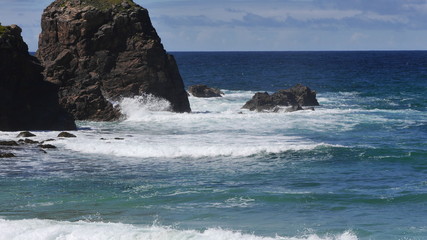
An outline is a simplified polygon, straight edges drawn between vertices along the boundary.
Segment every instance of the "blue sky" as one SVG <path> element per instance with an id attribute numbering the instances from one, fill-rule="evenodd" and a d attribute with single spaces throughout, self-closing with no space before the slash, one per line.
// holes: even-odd
<path id="1" fill-rule="evenodd" d="M 165 46 L 168 51 L 256 51 L 271 50 L 275 51 L 300 50 L 427 50 L 427 0 L 217 0 L 213 1 L 205 0 L 133 0 L 137 3 L 148 9 L 153 23 Z M 3 25 L 16 23 L 23 28 L 23 35 L 31 51 L 35 51 L 37 47 L 38 35 L 40 31 L 40 17 L 43 10 L 53 0 L 1 0 L 0 21 Z"/>

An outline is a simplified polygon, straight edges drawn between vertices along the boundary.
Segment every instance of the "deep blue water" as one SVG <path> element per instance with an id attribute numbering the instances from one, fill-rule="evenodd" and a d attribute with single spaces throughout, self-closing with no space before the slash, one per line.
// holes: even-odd
<path id="1" fill-rule="evenodd" d="M 57 139 L 52 143 L 59 147 L 43 155 L 35 149 L 15 150 L 17 159 L 0 159 L 0 239 L 148 239 L 427 239 L 427 52 L 420 51 L 366 52 L 173 52 L 186 85 L 205 84 L 223 89 L 224 98 L 206 99 L 190 98 L 193 114 L 178 114 L 162 111 L 168 107 L 166 102 L 145 96 L 124 100 L 119 104 L 128 117 L 126 121 L 113 123 L 80 122 L 76 139 Z M 317 91 L 320 105 L 315 111 L 288 113 L 253 113 L 239 108 L 258 91 L 273 91 L 291 87 L 299 82 Z M 37 132 L 37 139 L 55 138 L 55 132 Z M 15 138 L 17 133 L 2 132 L 0 139 Z"/>

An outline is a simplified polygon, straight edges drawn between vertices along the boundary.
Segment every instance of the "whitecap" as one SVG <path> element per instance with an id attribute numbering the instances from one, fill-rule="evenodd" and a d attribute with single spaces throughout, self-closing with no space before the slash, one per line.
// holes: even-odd
<path id="1" fill-rule="evenodd" d="M 249 234 L 238 231 L 225 230 L 220 228 L 209 228 L 203 231 L 195 230 L 181 230 L 170 227 L 160 226 L 155 225 L 149 226 L 132 225 L 119 223 L 87 222 L 83 221 L 73 222 L 46 220 L 31 219 L 25 220 L 10 220 L 0 219 L 0 240 L 76 240 L 101 240 L 110 239 L 133 240 L 143 239 L 158 240 L 182 240 L 186 239 L 199 240 L 356 240 L 359 238 L 349 230 L 338 234 L 327 234 L 323 236 L 312 234 L 288 237 L 284 236 L 266 237 Z"/>

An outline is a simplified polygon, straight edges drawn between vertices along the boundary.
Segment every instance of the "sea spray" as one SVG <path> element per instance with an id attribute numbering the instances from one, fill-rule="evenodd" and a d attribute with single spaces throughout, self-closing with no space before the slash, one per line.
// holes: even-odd
<path id="1" fill-rule="evenodd" d="M 131 121 L 136 121 L 145 115 L 149 112 L 153 112 L 170 111 L 171 109 L 171 103 L 166 100 L 162 98 L 157 97 L 151 94 L 144 94 L 131 98 L 124 98 L 117 103 L 120 108 L 122 113 L 126 116 L 126 120 Z"/>

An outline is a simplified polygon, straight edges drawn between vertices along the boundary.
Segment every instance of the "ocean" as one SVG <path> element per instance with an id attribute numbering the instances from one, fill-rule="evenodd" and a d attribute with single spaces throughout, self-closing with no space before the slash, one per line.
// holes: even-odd
<path id="1" fill-rule="evenodd" d="M 173 52 L 186 85 L 205 84 L 222 89 L 225 94 L 222 98 L 189 98 L 193 112 L 181 114 L 168 112 L 169 102 L 150 96 L 127 98 L 117 102 L 127 119 L 119 122 L 77 122 L 80 131 L 72 132 L 77 138 L 58 139 L 58 132 L 34 132 L 38 141 L 55 139 L 49 143 L 59 147 L 42 153 L 37 145 L 10 149 L 18 157 L 0 159 L 0 240 L 23 239 L 47 240 L 138 239 L 161 240 L 236 240 L 283 239 L 288 240 L 427 239 L 427 51 L 364 51 L 359 52 Z M 313 111 L 301 111 L 289 113 L 257 113 L 240 108 L 257 92 L 271 92 L 292 87 L 299 82 L 316 91 L 320 106 Z M 16 132 L 0 132 L 0 140 L 18 140 Z"/>

